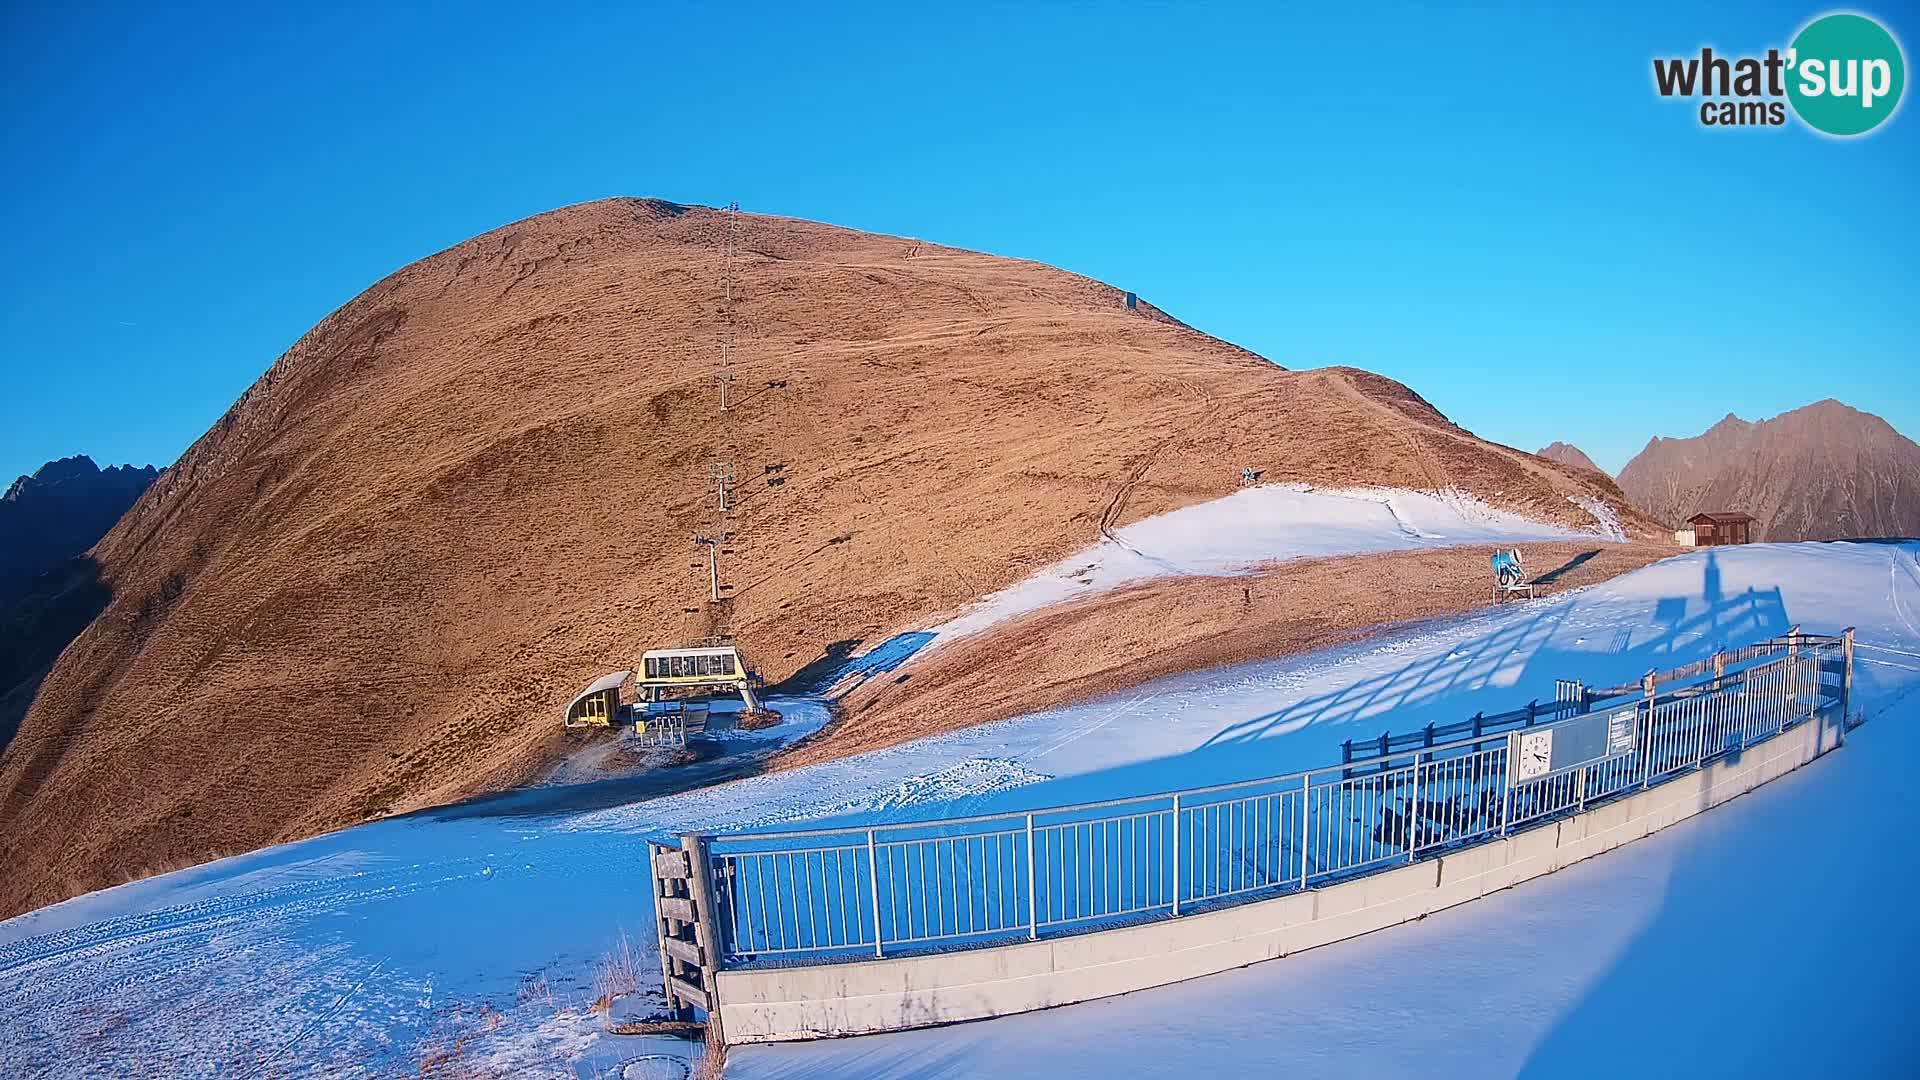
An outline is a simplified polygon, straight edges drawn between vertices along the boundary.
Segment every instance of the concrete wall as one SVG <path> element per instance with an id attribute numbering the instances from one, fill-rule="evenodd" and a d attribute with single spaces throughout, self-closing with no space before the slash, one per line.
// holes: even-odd
<path id="1" fill-rule="evenodd" d="M 1358 879 L 1223 910 L 1088 934 L 942 954 L 801 967 L 720 972 L 715 982 L 723 1029 L 729 1043 L 772 1042 L 899 1030 L 1035 1010 L 1165 985 L 1275 958 L 1411 920 L 1545 874 L 1665 828 L 1791 771 L 1838 744 L 1833 719 L 1803 725 L 1710 767 L 1574 817 L 1528 829 L 1507 838 Z"/>

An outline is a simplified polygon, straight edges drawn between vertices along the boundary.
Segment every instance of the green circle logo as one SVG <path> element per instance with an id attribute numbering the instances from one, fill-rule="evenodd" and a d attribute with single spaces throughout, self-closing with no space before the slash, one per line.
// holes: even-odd
<path id="1" fill-rule="evenodd" d="M 1859 135 L 1876 128 L 1896 110 L 1904 88 L 1904 56 L 1896 39 L 1875 20 L 1857 14 L 1839 13 L 1820 17 L 1803 28 L 1790 45 L 1788 97 L 1795 112 L 1806 124 L 1826 134 L 1844 137 Z"/>

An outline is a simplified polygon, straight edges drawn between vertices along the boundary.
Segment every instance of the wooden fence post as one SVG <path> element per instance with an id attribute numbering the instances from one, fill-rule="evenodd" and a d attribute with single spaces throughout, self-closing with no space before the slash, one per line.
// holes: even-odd
<path id="1" fill-rule="evenodd" d="M 707 1025 L 711 1038 L 725 1044 L 716 974 L 720 967 L 723 953 L 714 906 L 714 892 L 711 885 L 711 867 L 708 861 L 704 836 L 690 833 L 682 836 L 681 844 L 688 861 L 688 884 L 690 897 L 693 901 L 696 929 L 702 955 L 701 976 L 707 1004 Z"/>

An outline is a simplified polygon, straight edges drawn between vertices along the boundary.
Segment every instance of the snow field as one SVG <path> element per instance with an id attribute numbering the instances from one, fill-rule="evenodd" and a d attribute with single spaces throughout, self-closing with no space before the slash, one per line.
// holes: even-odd
<path id="1" fill-rule="evenodd" d="M 1836 1062 L 1883 1074 L 1913 1062 L 1911 1038 L 1887 1019 L 1905 1001 L 1894 984 L 1918 957 L 1906 926 L 1905 763 L 1920 758 L 1912 692 L 1920 683 L 1920 570 L 1913 546 L 1808 544 L 1697 551 L 1586 590 L 1387 634 L 1343 649 L 1165 680 L 1119 695 L 840 761 L 634 803 L 600 806 L 504 799 L 375 823 L 104 891 L 0 923 L 0 1070 L 9 1074 L 396 1075 L 445 1053 L 489 1071 L 536 1076 L 616 1075 L 629 1059 L 693 1053 L 688 1044 L 610 1036 L 590 1006 L 596 965 L 624 932 L 654 963 L 642 837 L 691 829 L 739 830 L 783 822 L 885 820 L 1018 810 L 1267 775 L 1336 760 L 1338 742 L 1550 697 L 1555 676 L 1612 684 L 1800 625 L 1812 633 L 1859 627 L 1855 697 L 1870 719 L 1843 751 L 1699 820 L 1545 880 L 1405 928 L 1167 990 L 984 1024 L 821 1045 L 735 1049 L 730 1076 L 1130 1075 L 1149 1060 L 1232 1074 L 1376 1075 L 1402 1067 L 1439 1075 L 1580 1074 L 1597 1059 L 1659 1075 L 1675 1062 L 1713 1075 L 1718 1053 L 1765 1073 L 1811 1060 L 1782 1042 L 1806 1026 L 1766 1019 L 1814 1005 L 1835 1036 L 1814 1041 Z M 1776 926 L 1765 949 L 1746 949 L 1747 934 Z M 790 717 L 814 704 L 777 702 Z"/>
<path id="2" fill-rule="evenodd" d="M 1392 489 L 1317 489 L 1292 485 L 1265 485 L 1246 488 L 1229 496 L 1155 516 L 1113 531 L 1111 537 L 983 600 L 953 619 L 933 628 L 936 640 L 974 633 L 1027 612 L 1156 577 L 1175 575 L 1229 575 L 1278 561 L 1447 546 L 1576 539 L 1625 540 L 1617 519 L 1603 503 L 1583 507 L 1596 516 L 1596 531 L 1584 532 L 1548 525 L 1494 508 L 1461 492 L 1420 492 Z"/>

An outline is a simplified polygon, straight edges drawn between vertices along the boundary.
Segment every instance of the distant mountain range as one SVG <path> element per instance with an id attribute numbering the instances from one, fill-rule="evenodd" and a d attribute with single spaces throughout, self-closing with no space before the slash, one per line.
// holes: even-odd
<path id="1" fill-rule="evenodd" d="M 1694 438 L 1654 438 L 1618 475 L 1619 486 L 1638 507 L 1675 527 L 1695 513 L 1720 511 L 1744 512 L 1755 517 L 1754 540 L 1781 541 L 1920 535 L 1920 445 L 1896 432 L 1885 420 L 1833 400 L 1825 400 L 1755 423 L 1730 415 Z"/>
<path id="2" fill-rule="evenodd" d="M 5 604 L 31 586 L 35 579 L 91 548 L 155 480 L 159 472 L 155 467 L 112 466 L 102 470 L 85 454 L 50 461 L 29 476 L 20 476 L 0 499 L 0 604 Z"/>
<path id="3" fill-rule="evenodd" d="M 1582 451 L 1577 447 L 1561 441 L 1556 441 L 1535 452 L 1537 456 L 1565 465 L 1597 472 L 1604 472 Z"/>
<path id="4" fill-rule="evenodd" d="M 0 498 L 0 751 L 8 746 L 37 691 L 39 683 L 69 643 L 89 625 L 107 603 L 111 592 L 94 560 L 83 557 L 151 485 L 159 473 L 155 468 L 111 467 L 102 471 L 85 455 L 48 462 L 30 476 L 21 476 Z"/>

